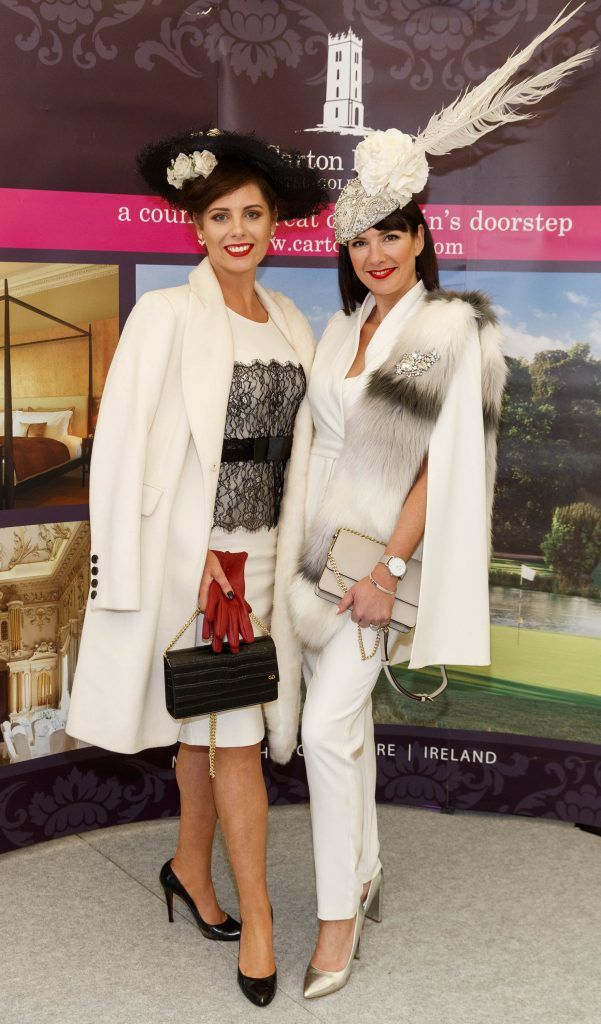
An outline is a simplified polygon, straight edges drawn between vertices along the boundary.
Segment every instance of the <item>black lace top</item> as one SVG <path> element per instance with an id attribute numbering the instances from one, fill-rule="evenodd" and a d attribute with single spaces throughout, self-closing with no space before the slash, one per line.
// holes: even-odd
<path id="1" fill-rule="evenodd" d="M 224 438 L 244 438 L 268 436 L 283 436 L 292 434 L 295 418 L 306 389 L 304 370 L 293 362 L 267 361 L 254 360 L 249 363 L 235 363 L 228 402 Z M 221 463 L 213 521 L 213 526 L 229 532 L 239 529 L 255 531 L 265 527 L 271 528 L 277 526 L 282 496 L 286 464 L 282 461 L 258 463 L 248 461 Z"/>

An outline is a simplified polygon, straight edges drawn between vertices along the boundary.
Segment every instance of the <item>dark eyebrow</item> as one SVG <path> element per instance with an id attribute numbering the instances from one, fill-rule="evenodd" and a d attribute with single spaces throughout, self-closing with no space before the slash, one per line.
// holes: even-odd
<path id="1" fill-rule="evenodd" d="M 230 212 L 231 208 L 227 207 L 211 207 L 208 212 Z M 264 209 L 265 207 L 260 203 L 255 204 L 250 204 L 244 207 L 243 210 L 257 209 Z"/>
<path id="2" fill-rule="evenodd" d="M 388 229 L 382 229 L 378 231 L 379 235 L 392 233 L 396 232 L 400 232 L 402 230 L 399 228 L 390 228 Z M 367 240 L 364 234 L 357 236 L 351 241 L 360 240 Z"/>

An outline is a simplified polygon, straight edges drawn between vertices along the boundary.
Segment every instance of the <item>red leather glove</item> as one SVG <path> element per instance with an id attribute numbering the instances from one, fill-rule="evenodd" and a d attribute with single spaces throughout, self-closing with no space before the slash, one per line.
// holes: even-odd
<path id="1" fill-rule="evenodd" d="M 221 652 L 226 635 L 232 653 L 239 653 L 240 638 L 247 643 L 253 642 L 254 634 L 249 615 L 251 607 L 245 599 L 244 567 L 248 556 L 246 552 L 233 553 L 214 551 L 234 592 L 234 597 L 230 599 L 225 596 L 219 585 L 214 579 L 211 583 L 204 617 L 202 636 L 206 640 L 213 636 L 212 648 L 216 653 Z"/>

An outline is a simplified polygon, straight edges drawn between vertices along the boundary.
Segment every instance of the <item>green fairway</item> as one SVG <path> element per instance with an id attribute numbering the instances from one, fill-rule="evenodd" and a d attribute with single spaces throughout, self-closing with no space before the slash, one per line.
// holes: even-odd
<path id="1" fill-rule="evenodd" d="M 373 696 L 375 722 L 414 726 L 510 733 L 601 744 L 601 639 L 533 630 L 521 629 L 518 645 L 516 628 L 493 625 L 492 630 L 492 666 L 449 667 L 450 687 L 440 699 L 432 703 L 415 703 L 395 694 L 382 673 Z M 396 671 L 402 681 L 415 691 L 428 690 L 439 677 L 435 668 L 409 672 L 400 666 Z"/>
<path id="2" fill-rule="evenodd" d="M 526 629 L 519 630 L 519 644 L 517 627 L 491 626 L 491 649 L 492 665 L 485 667 L 458 667 L 462 678 L 474 677 L 474 682 L 494 681 L 506 681 L 549 690 L 562 691 L 572 694 L 585 694 L 601 697 L 601 639 Z"/>
<path id="3" fill-rule="evenodd" d="M 580 637 L 567 633 L 547 633 L 540 630 L 520 630 L 518 644 L 518 632 L 515 628 L 504 626 L 491 626 L 490 635 L 492 664 L 487 668 L 464 669 L 466 675 L 486 676 L 490 679 L 505 679 L 531 686 L 540 686 L 545 689 L 562 690 L 569 693 L 586 693 L 601 697 L 601 640 L 594 637 Z"/>

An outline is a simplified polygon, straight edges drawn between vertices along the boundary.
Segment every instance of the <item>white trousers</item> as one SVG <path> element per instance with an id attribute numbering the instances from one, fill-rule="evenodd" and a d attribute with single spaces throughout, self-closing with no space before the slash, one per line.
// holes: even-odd
<path id="1" fill-rule="evenodd" d="M 304 676 L 307 688 L 302 725 L 303 749 L 309 785 L 317 888 L 318 917 L 324 921 L 351 918 L 356 914 L 363 884 L 374 877 L 380 866 L 375 797 L 376 763 L 371 698 L 380 670 L 380 654 L 365 662 L 361 662 L 357 634 L 357 625 L 349 619 L 319 654 L 306 652 L 304 664 Z M 363 634 L 366 651 L 372 651 L 375 634 L 367 628 Z"/>

